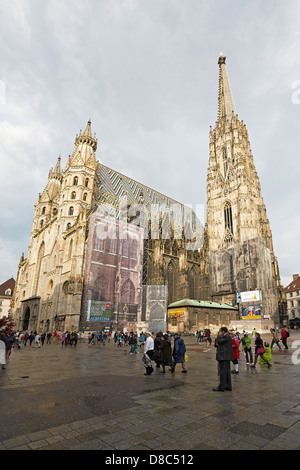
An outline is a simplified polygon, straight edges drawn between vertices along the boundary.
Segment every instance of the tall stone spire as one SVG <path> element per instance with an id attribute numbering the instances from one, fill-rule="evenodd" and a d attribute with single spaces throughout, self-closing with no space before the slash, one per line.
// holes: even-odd
<path id="1" fill-rule="evenodd" d="M 236 302 L 236 293 L 254 290 L 262 290 L 264 315 L 278 320 L 278 307 L 277 288 L 280 282 L 277 262 L 274 253 L 270 226 L 261 192 L 261 188 L 252 153 L 247 129 L 244 123 L 240 121 L 237 115 L 226 69 L 226 59 L 221 52 L 218 60 L 219 68 L 219 92 L 218 96 L 219 114 L 215 129 L 210 128 L 210 155 L 207 179 L 207 198 L 206 227 L 208 258 L 208 267 L 212 300 L 221 301 L 231 304 Z"/>
<path id="2" fill-rule="evenodd" d="M 218 120 L 223 118 L 230 119 L 232 118 L 232 114 L 236 115 L 236 111 L 232 93 L 228 76 L 226 65 L 226 58 L 221 51 L 218 62 L 219 66 L 219 84 L 218 107 Z"/>

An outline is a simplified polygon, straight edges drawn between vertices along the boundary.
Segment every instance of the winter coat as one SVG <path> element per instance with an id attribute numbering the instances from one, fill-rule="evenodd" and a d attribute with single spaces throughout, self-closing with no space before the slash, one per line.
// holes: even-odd
<path id="1" fill-rule="evenodd" d="M 234 359 L 238 359 L 240 358 L 239 351 L 239 341 L 237 337 L 233 337 L 235 338 L 232 338 L 232 344 Z"/>
<path id="2" fill-rule="evenodd" d="M 166 340 L 162 340 L 161 342 L 160 349 L 160 360 L 162 364 L 167 365 L 172 363 L 172 352 L 171 345 L 170 341 Z"/>
<path id="3" fill-rule="evenodd" d="M 186 351 L 186 347 L 184 342 L 182 338 L 178 337 L 177 337 L 174 342 L 173 354 L 174 362 L 177 363 L 183 363 L 184 361 L 184 355 Z"/>
<path id="4" fill-rule="evenodd" d="M 232 343 L 232 339 L 229 333 L 227 332 L 222 336 L 218 336 L 217 339 L 217 350 L 216 357 L 217 361 L 230 361 L 234 360 L 233 350 Z"/>

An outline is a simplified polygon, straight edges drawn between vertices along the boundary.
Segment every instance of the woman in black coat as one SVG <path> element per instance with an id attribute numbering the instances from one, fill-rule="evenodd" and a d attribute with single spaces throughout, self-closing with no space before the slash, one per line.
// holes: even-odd
<path id="1" fill-rule="evenodd" d="M 161 337 L 161 342 L 159 350 L 160 358 L 160 365 L 161 363 L 163 370 L 160 372 L 165 373 L 165 367 L 166 365 L 171 366 L 172 362 L 172 352 L 171 343 L 168 338 L 168 337 L 167 333 Z"/>

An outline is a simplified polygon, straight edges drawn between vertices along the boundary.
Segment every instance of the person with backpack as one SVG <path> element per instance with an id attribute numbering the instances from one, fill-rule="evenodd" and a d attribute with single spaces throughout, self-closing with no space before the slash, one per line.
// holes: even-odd
<path id="1" fill-rule="evenodd" d="M 284 327 L 283 326 L 281 333 L 281 340 L 286 350 L 288 349 L 287 343 L 287 339 L 290 335 L 286 328 Z"/>

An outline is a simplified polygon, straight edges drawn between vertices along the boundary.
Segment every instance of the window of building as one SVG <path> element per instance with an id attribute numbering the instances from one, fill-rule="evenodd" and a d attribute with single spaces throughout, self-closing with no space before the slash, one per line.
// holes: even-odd
<path id="1" fill-rule="evenodd" d="M 194 311 L 192 314 L 192 327 L 196 327 L 198 323 L 198 313 Z"/>
<path id="2" fill-rule="evenodd" d="M 89 185 L 89 181 L 88 177 L 85 181 L 85 186 L 87 189 Z"/>
<path id="3" fill-rule="evenodd" d="M 69 215 L 72 216 L 74 215 L 74 208 L 72 207 L 70 207 L 69 211 Z"/>
<path id="4" fill-rule="evenodd" d="M 116 254 L 117 252 L 117 239 L 114 238 L 110 240 L 110 244 L 109 251 L 111 254 Z"/>
<path id="5" fill-rule="evenodd" d="M 76 192 L 74 192 L 76 191 L 72 192 L 71 197 L 71 199 L 74 199 L 72 200 L 76 199 Z"/>
<path id="6" fill-rule="evenodd" d="M 87 201 L 87 193 L 84 193 L 83 197 L 83 201 Z"/>
<path id="7" fill-rule="evenodd" d="M 76 177 L 78 176 L 74 177 L 73 184 L 75 186 L 79 185 L 78 184 L 78 177 Z"/>
<path id="8" fill-rule="evenodd" d="M 133 259 L 137 259 L 137 241 L 135 240 L 132 241 L 131 250 L 131 258 Z"/>
<path id="9" fill-rule="evenodd" d="M 227 152 L 226 148 L 223 148 L 223 162 L 224 172 L 224 176 L 226 176 L 228 168 Z"/>
<path id="10" fill-rule="evenodd" d="M 42 215 L 44 215 L 46 212 L 46 207 L 43 207 L 42 211 Z"/>
<path id="11" fill-rule="evenodd" d="M 122 256 L 127 257 L 128 257 L 129 251 L 129 245 L 128 240 L 123 240 L 122 255 Z"/>
<path id="12" fill-rule="evenodd" d="M 231 204 L 228 202 L 226 202 L 224 209 L 224 215 L 225 227 L 225 231 L 232 235 L 233 235 L 233 224 L 232 211 Z"/>

